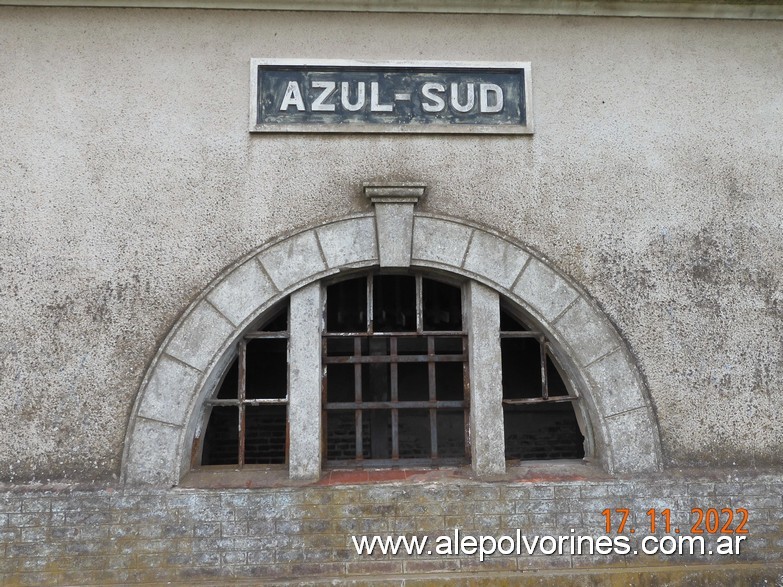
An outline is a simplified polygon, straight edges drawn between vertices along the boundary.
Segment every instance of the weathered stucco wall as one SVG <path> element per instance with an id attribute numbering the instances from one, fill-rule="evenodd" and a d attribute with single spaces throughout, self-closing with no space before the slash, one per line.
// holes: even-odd
<path id="1" fill-rule="evenodd" d="M 645 20 L 548 17 L 345 14 L 109 9 L 29 9 L 4 7 L 0 11 L 0 312 L 0 480 L 13 482 L 53 479 L 109 480 L 118 474 L 128 416 L 147 364 L 177 317 L 222 268 L 272 237 L 352 212 L 369 210 L 359 190 L 363 181 L 386 178 L 423 181 L 430 187 L 421 211 L 456 216 L 492 227 L 541 252 L 591 294 L 625 336 L 649 385 L 668 466 L 779 464 L 783 446 L 783 346 L 783 246 L 783 164 L 783 22 Z M 535 134 L 531 137 L 250 135 L 247 130 L 250 57 L 532 61 Z"/>

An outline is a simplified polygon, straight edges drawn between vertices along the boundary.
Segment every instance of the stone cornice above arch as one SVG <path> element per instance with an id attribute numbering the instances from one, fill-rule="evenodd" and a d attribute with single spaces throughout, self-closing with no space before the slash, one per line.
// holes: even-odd
<path id="1" fill-rule="evenodd" d="M 296 290 L 338 272 L 380 266 L 374 214 L 347 217 L 313 227 L 267 244 L 225 270 L 192 304 L 169 333 L 147 371 L 130 417 L 121 472 L 126 484 L 175 485 L 190 466 L 191 446 L 202 402 L 216 384 L 236 342 L 252 323 L 268 309 Z M 648 393 L 622 337 L 585 292 L 536 253 L 507 237 L 461 220 L 413 212 L 410 267 L 452 273 L 483 283 L 520 306 L 534 319 L 559 349 L 558 359 L 575 383 L 587 408 L 596 458 L 608 472 L 659 471 L 662 461 L 658 429 Z"/>
<path id="2" fill-rule="evenodd" d="M 475 14 L 501 14 L 677 18 L 777 20 L 783 19 L 783 3 L 777 0 L 758 2 L 691 0 L 671 1 L 627 0 L 611 0 L 600 2 L 586 2 L 578 0 L 371 0 L 360 2 L 349 0 L 299 0 L 288 2 L 277 0 L 0 0 L 0 5 L 64 7 L 172 8 L 191 9 L 306 11 L 429 13 Z"/>

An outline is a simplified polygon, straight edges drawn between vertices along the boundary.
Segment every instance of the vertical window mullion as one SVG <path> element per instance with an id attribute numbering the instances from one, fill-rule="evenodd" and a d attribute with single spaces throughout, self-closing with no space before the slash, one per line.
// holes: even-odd
<path id="1" fill-rule="evenodd" d="M 374 291 L 374 283 L 372 273 L 367 278 L 367 292 L 366 296 L 367 300 L 367 312 L 366 331 L 370 334 L 372 334 L 374 330 L 374 303 L 373 299 Z"/>
<path id="2" fill-rule="evenodd" d="M 416 275 L 415 278 L 416 300 L 415 306 L 416 312 L 416 332 L 420 334 L 423 332 L 423 281 L 421 275 Z"/>
<path id="3" fill-rule="evenodd" d="M 470 281 L 466 288 L 466 303 L 468 315 L 467 328 L 468 334 L 470 381 L 471 398 L 470 403 L 471 458 L 473 471 L 479 477 L 505 473 L 505 441 L 498 442 L 497 431 L 504 423 L 502 374 L 498 368 L 502 360 L 500 337 L 500 316 L 499 297 L 496 291 L 477 282 Z"/>
<path id="4" fill-rule="evenodd" d="M 238 450 L 238 464 L 241 469 L 244 466 L 245 456 L 245 410 L 246 388 L 246 371 L 247 341 L 243 339 L 239 344 L 238 384 L 238 433 L 239 437 Z"/>
<path id="5" fill-rule="evenodd" d="M 290 479 L 307 480 L 317 479 L 320 475 L 322 457 L 321 436 L 322 423 L 321 388 L 324 375 L 324 366 L 321 359 L 323 324 L 321 320 L 324 294 L 322 285 L 316 282 L 303 287 L 291 294 L 288 354 L 288 378 L 290 390 L 288 401 L 288 414 L 292 434 L 289 445 L 289 475 Z"/>

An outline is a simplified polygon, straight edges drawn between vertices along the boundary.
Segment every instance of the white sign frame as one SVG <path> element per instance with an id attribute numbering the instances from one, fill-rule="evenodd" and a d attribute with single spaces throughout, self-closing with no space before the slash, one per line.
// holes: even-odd
<path id="1" fill-rule="evenodd" d="M 252 58 L 250 62 L 250 90 L 249 133 L 373 133 L 454 134 L 479 134 L 522 135 L 533 134 L 531 62 L 418 61 L 342 60 L 325 60 Z M 393 124 L 353 122 L 349 124 L 317 123 L 301 123 L 257 124 L 258 110 L 259 66 L 317 67 L 423 68 L 434 69 L 474 69 L 484 71 L 517 69 L 524 72 L 524 102 L 526 125 L 498 124 L 425 124 L 419 123 Z"/>

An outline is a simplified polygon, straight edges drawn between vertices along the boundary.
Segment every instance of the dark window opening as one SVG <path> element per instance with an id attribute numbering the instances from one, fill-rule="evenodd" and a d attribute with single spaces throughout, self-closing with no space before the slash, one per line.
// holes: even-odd
<path id="1" fill-rule="evenodd" d="M 239 444 L 238 435 L 238 406 L 212 406 L 209 421 L 204 438 L 201 465 L 217 465 L 236 464 Z"/>
<path id="2" fill-rule="evenodd" d="M 332 285 L 329 289 L 333 294 L 335 302 L 327 307 L 327 331 L 344 333 L 351 332 L 360 332 L 365 330 L 367 319 L 367 294 L 365 277 L 343 281 Z"/>
<path id="3" fill-rule="evenodd" d="M 553 403 L 523 406 L 506 406 L 504 410 L 505 427 L 506 459 L 513 460 L 580 459 L 584 457 L 584 438 L 579 429 L 573 407 L 570 403 Z"/>
<path id="4" fill-rule="evenodd" d="M 416 288 L 416 280 L 413 276 L 379 275 L 367 282 L 372 286 L 373 313 L 373 332 L 416 332 L 417 293 Z"/>
<path id="5" fill-rule="evenodd" d="M 469 451 L 466 440 L 468 409 L 467 333 L 463 329 L 461 288 L 417 276 L 401 275 L 371 275 L 331 285 L 327 288 L 323 362 L 325 369 L 323 409 L 326 428 L 326 458 L 330 465 L 369 466 L 400 466 L 417 463 L 454 464 L 467 462 Z M 347 310 L 346 296 L 351 303 L 367 303 L 366 309 Z M 354 316 L 353 321 L 341 320 L 338 316 Z M 362 316 L 371 317 L 357 328 Z M 360 282 L 365 294 L 360 294 Z"/>
<path id="6" fill-rule="evenodd" d="M 584 437 L 580 429 L 573 404 L 579 398 L 569 395 L 567 387 L 550 353 L 548 342 L 542 333 L 533 329 L 501 308 L 501 349 L 504 419 L 505 454 L 507 460 L 570 459 L 584 458 Z"/>
<path id="7" fill-rule="evenodd" d="M 461 288 L 419 275 L 371 274 L 327 285 L 322 338 L 322 368 L 323 452 L 327 466 L 382 467 L 465 464 L 470 461 L 468 341 Z M 200 444 L 193 445 L 195 462 L 203 466 L 285 465 L 288 461 L 288 306 L 286 302 L 243 336 L 214 396 L 204 402 L 206 428 Z M 544 333 L 528 326 L 512 307 L 500 306 L 500 340 L 506 460 L 577 459 L 585 456 L 584 440 L 576 410 L 578 398 L 570 391 Z"/>
<path id="8" fill-rule="evenodd" d="M 247 465 L 278 465 L 287 463 L 287 377 L 288 309 L 286 304 L 262 325 L 248 332 L 238 344 L 237 356 L 227 371 L 215 396 L 205 402 L 208 418 L 201 454 L 201 465 L 236 465 L 240 467 Z"/>

